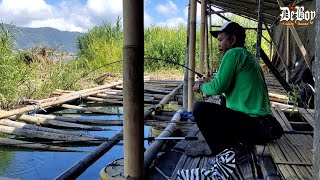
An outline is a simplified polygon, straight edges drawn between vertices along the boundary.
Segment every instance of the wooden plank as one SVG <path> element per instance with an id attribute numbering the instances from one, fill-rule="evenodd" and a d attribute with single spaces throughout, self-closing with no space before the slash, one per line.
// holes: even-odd
<path id="1" fill-rule="evenodd" d="M 283 129 L 283 130 L 287 131 L 291 131 L 289 129 L 284 122 L 278 112 L 274 107 L 271 107 L 271 110 L 274 116 L 278 121 L 282 127 Z"/>
<path id="2" fill-rule="evenodd" d="M 312 117 L 312 116 L 306 109 L 302 108 L 298 108 L 298 111 L 299 113 L 303 118 L 305 120 L 314 128 L 314 117 Z"/>
<path id="3" fill-rule="evenodd" d="M 293 130 L 293 129 L 289 121 L 286 117 L 285 115 L 278 106 L 275 106 L 275 108 L 278 113 L 285 124 L 288 128 L 289 130 Z"/>
<path id="4" fill-rule="evenodd" d="M 177 179 L 177 174 L 178 170 L 184 169 L 183 168 L 183 167 L 185 163 L 188 156 L 187 156 L 184 152 L 181 156 L 179 161 L 175 169 L 172 174 L 171 179 Z"/>

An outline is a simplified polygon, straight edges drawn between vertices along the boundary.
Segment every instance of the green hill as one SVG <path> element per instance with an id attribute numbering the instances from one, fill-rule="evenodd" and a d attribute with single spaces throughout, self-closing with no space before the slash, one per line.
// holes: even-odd
<path id="1" fill-rule="evenodd" d="M 32 28 L 16 27 L 14 31 L 16 35 L 15 40 L 16 38 L 16 41 L 15 48 L 20 49 L 28 49 L 34 47 L 38 45 L 45 45 L 51 47 L 55 46 L 53 47 L 59 46 L 61 51 L 76 52 L 78 50 L 76 42 L 78 36 L 83 34 L 84 33 L 76 32 L 62 31 L 52 28 L 48 27 L 38 28 Z"/>

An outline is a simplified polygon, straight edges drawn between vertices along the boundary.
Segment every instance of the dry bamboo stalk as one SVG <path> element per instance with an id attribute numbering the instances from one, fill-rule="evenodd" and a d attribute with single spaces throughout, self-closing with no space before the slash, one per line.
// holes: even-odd
<path id="1" fill-rule="evenodd" d="M 53 140 L 58 140 L 68 142 L 72 142 L 77 141 L 94 143 L 98 143 L 98 144 L 102 142 L 102 140 L 98 141 L 98 139 L 85 137 L 81 137 L 72 135 L 68 135 L 53 133 L 40 131 L 36 131 L 34 130 L 17 128 L 8 126 L 0 125 L 0 132 L 2 133 L 14 135 L 23 136 L 29 138 L 37 138 Z"/>
<path id="2" fill-rule="evenodd" d="M 41 150 L 57 151 L 62 152 L 83 152 L 83 151 L 75 149 L 70 149 L 57 146 L 54 146 L 37 143 L 12 139 L 0 138 L 0 144 L 3 145 L 9 145 L 17 147 L 27 148 Z"/>
<path id="3" fill-rule="evenodd" d="M 98 113 L 112 115 L 118 115 L 118 113 L 110 112 L 108 112 L 101 110 L 90 108 L 85 107 L 77 106 L 66 104 L 62 104 L 61 107 L 71 109 L 84 111 L 88 111 L 94 113 Z"/>
<path id="4" fill-rule="evenodd" d="M 184 84 L 181 84 L 177 87 L 163 98 L 156 107 L 155 107 L 157 111 L 158 111 L 162 110 L 164 105 L 170 100 L 183 85 Z"/>
<path id="5" fill-rule="evenodd" d="M 35 124 L 50 125 L 62 127 L 69 128 L 77 129 L 90 130 L 100 131 L 104 130 L 103 128 L 90 126 L 86 125 L 82 125 L 74 123 L 58 121 L 56 120 L 51 120 L 43 118 L 26 115 L 22 115 L 17 117 L 13 116 L 9 118 L 12 119 L 18 119 L 22 121 L 31 123 Z"/>
<path id="6" fill-rule="evenodd" d="M 54 105 L 62 104 L 69 101 L 76 99 L 82 96 L 84 97 L 99 93 L 104 91 L 104 89 L 116 86 L 117 85 L 122 84 L 122 81 L 121 81 L 110 84 L 101 86 L 100 86 L 93 88 L 79 91 L 69 94 L 63 95 L 58 97 L 54 100 L 49 102 L 41 103 L 38 105 L 42 108 Z M 0 119 L 8 117 L 13 115 L 20 114 L 35 110 L 38 108 L 33 105 L 28 105 L 28 106 L 21 108 L 9 111 L 1 112 L 0 117 Z"/>
<path id="7" fill-rule="evenodd" d="M 14 121 L 7 119 L 1 119 L 0 121 L 0 125 L 8 126 L 17 128 L 26 129 L 34 130 L 39 131 L 55 133 L 59 134 L 72 135 L 81 137 L 85 137 L 97 139 L 107 139 L 103 137 L 98 137 L 90 135 L 84 134 L 76 134 L 72 132 L 68 131 L 61 130 L 57 129 L 44 127 L 33 125 L 28 124 L 21 122 Z"/>

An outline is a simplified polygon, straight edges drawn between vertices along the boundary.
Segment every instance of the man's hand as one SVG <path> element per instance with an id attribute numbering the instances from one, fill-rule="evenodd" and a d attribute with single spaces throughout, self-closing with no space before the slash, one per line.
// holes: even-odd
<path id="1" fill-rule="evenodd" d="M 200 85 L 204 82 L 198 81 L 194 83 L 193 87 L 193 91 L 197 92 L 200 91 Z"/>

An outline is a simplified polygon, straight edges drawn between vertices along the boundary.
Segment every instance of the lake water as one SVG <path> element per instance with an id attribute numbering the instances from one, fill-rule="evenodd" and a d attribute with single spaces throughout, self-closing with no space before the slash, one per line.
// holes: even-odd
<path id="1" fill-rule="evenodd" d="M 89 152 L 53 152 L 35 151 L 24 149 L 4 147 L 0 146 L 0 176 L 28 180 L 49 180 L 53 179 L 72 166 L 77 162 L 89 154 Z M 116 145 L 86 170 L 78 179 L 83 180 L 95 180 L 99 179 L 99 173 L 101 169 L 114 160 L 123 157 L 123 145 Z M 79 132 L 84 132 L 89 134 L 107 137 L 111 137 L 122 129 L 122 126 L 103 126 L 112 130 L 106 131 L 76 131 Z M 124 118 L 120 116 L 92 115 L 86 114 L 84 117 L 94 119 L 101 119 L 101 118 L 113 120 Z M 72 148 L 94 151 L 98 146 L 92 146 L 90 147 L 69 147 Z M 107 107 L 103 110 L 122 111 L 123 108 Z M 149 127 L 145 125 L 144 132 L 146 138 L 148 135 Z M 59 112 L 62 113 L 73 113 L 76 111 L 71 110 Z M 145 141 L 145 148 L 149 143 Z"/>

